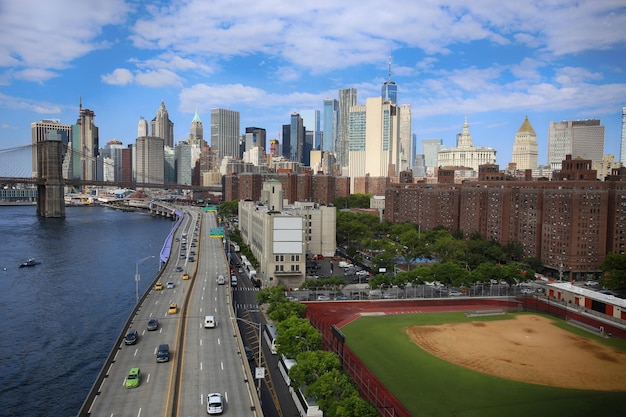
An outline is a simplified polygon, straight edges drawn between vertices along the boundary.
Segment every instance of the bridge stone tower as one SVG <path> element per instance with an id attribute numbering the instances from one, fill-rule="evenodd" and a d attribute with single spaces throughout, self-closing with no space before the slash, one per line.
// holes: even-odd
<path id="1" fill-rule="evenodd" d="M 38 188 L 37 215 L 44 217 L 51 217 L 58 218 L 65 217 L 64 182 L 62 171 L 62 163 L 65 152 L 65 144 L 60 140 L 47 140 L 37 143 L 37 156 Z"/>

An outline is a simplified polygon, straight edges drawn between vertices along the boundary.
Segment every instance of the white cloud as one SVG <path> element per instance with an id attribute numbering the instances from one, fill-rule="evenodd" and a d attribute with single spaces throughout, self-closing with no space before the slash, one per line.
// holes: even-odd
<path id="1" fill-rule="evenodd" d="M 59 72 L 46 70 L 44 69 L 30 68 L 19 71 L 14 71 L 13 76 L 15 79 L 28 81 L 41 82 L 60 76 Z"/>
<path id="2" fill-rule="evenodd" d="M 54 0 L 50 1 L 28 0 L 3 2 L 0 17 L 0 55 L 10 58 L 0 61 L 2 65 L 17 67 L 56 69 L 66 68 L 71 61 L 86 54 L 91 51 L 105 47 L 107 44 L 97 39 L 105 25 L 122 23 L 127 8 L 123 0 L 109 0 L 102 2 L 95 2 L 79 0 Z"/>
<path id="3" fill-rule="evenodd" d="M 16 110 L 16 109 L 32 111 L 39 114 L 59 114 L 62 110 L 62 106 L 44 101 L 39 101 L 11 96 L 0 93 L 0 108 Z"/>
<path id="4" fill-rule="evenodd" d="M 157 69 L 159 70 L 152 71 L 138 72 L 135 76 L 135 80 L 138 85 L 153 87 L 175 86 L 179 87 L 182 86 L 183 82 L 182 78 L 178 76 L 175 72 L 165 69 Z"/>
<path id="5" fill-rule="evenodd" d="M 123 86 L 131 83 L 134 81 L 134 77 L 132 73 L 128 69 L 120 68 L 116 68 L 113 72 L 109 74 L 105 74 L 101 76 L 102 81 L 107 84 L 119 86 Z"/>

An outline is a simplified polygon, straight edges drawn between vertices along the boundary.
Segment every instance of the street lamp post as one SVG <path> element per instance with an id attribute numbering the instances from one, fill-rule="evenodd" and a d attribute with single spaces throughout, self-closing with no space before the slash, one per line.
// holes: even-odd
<path id="1" fill-rule="evenodd" d="M 138 303 L 139 299 L 139 283 L 140 279 L 139 268 L 139 264 L 147 260 L 155 257 L 156 256 L 152 255 L 136 261 L 136 271 L 135 275 L 136 291 L 136 303 Z"/>
<path id="2" fill-rule="evenodd" d="M 259 340 L 258 355 L 258 365 L 255 371 L 255 377 L 257 380 L 257 394 L 260 402 L 261 390 L 261 379 L 264 378 L 264 368 L 261 367 L 262 343 L 262 324 L 254 322 L 244 319 L 237 317 L 231 317 L 231 320 L 238 320 L 252 326 L 257 326 L 259 331 L 258 336 Z"/>

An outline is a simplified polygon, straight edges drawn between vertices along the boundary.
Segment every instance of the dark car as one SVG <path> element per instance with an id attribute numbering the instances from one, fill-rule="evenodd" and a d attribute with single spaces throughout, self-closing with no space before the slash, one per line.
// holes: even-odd
<path id="1" fill-rule="evenodd" d="M 148 320 L 147 329 L 149 331 L 157 330 L 159 326 L 159 323 L 157 319 L 153 317 Z"/>
<path id="2" fill-rule="evenodd" d="M 248 361 L 250 361 L 254 360 L 254 354 L 253 350 L 249 347 L 248 346 L 244 346 L 245 354 Z"/>
<path id="3" fill-rule="evenodd" d="M 138 334 L 137 330 L 133 329 L 130 329 L 126 335 L 124 339 L 124 343 L 127 345 L 132 345 L 137 343 L 138 339 Z"/>

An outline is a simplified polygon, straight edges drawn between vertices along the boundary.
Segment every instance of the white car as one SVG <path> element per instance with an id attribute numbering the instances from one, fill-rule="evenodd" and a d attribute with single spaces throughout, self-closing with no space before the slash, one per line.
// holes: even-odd
<path id="1" fill-rule="evenodd" d="M 173 282 L 167 282 L 166 287 L 168 289 L 173 289 L 175 285 L 174 284 Z"/>
<path id="2" fill-rule="evenodd" d="M 462 296 L 463 294 L 462 292 L 458 291 L 450 291 L 449 294 L 449 296 Z"/>
<path id="3" fill-rule="evenodd" d="M 330 297 L 329 297 L 325 295 L 318 295 L 317 300 L 320 301 L 329 301 L 331 300 Z"/>
<path id="4" fill-rule="evenodd" d="M 207 413 L 211 415 L 216 414 L 221 414 L 223 411 L 223 396 L 219 393 L 209 393 L 207 396 Z"/>

